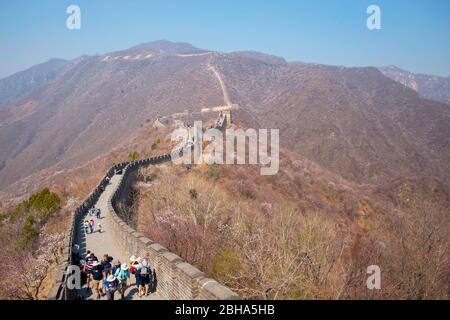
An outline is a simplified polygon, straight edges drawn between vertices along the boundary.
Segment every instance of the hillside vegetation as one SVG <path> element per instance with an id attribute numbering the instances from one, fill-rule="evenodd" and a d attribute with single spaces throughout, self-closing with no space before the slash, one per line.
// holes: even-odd
<path id="1" fill-rule="evenodd" d="M 83 201 L 113 164 L 167 153 L 173 148 L 170 135 L 177 125 L 203 119 L 205 127 L 213 123 L 215 115 L 200 113 L 202 109 L 230 103 L 240 106 L 232 112 L 236 127 L 280 128 L 281 170 L 276 176 L 260 176 L 257 166 L 200 166 L 178 167 L 167 164 L 142 170 L 130 198 L 132 206 L 124 208 L 126 221 L 152 239 L 164 245 L 247 299 L 313 299 L 388 298 L 422 299 L 449 298 L 450 184 L 450 110 L 447 104 L 422 98 L 419 93 L 384 75 L 377 68 L 349 68 L 293 62 L 256 52 L 221 53 L 198 49 L 188 44 L 159 41 L 100 56 L 86 56 L 70 61 L 53 60 L 0 81 L 0 229 L 0 262 L 5 269 L 0 281 L 0 299 L 43 299 L 48 291 L 54 266 L 57 262 L 61 235 L 67 230 L 69 213 Z M 365 286 L 369 265 L 380 265 L 382 272 L 382 290 L 369 291 Z M 425 81 L 425 87 L 445 98 L 447 87 Z M 131 54 L 139 59 L 124 59 Z"/>
<path id="2" fill-rule="evenodd" d="M 61 201 L 59 195 L 45 188 L 18 204 L 15 208 L 1 213 L 0 236 L 0 260 L 3 267 L 3 273 L 0 279 L 0 299 L 40 299 L 46 297 L 53 281 L 53 272 L 60 259 L 62 241 L 68 220 L 64 210 L 61 210 Z"/>
<path id="3" fill-rule="evenodd" d="M 145 123 L 174 113 L 197 112 L 203 108 L 223 105 L 227 100 L 240 106 L 236 114 L 243 123 L 255 128 L 279 128 L 281 144 L 334 172 L 348 179 L 362 183 L 386 182 L 393 178 L 418 175 L 436 177 L 444 181 L 449 180 L 450 164 L 450 111 L 448 105 L 423 98 L 416 92 L 386 77 L 377 68 L 352 68 L 287 62 L 283 59 L 255 52 L 221 53 L 198 49 L 188 44 L 159 41 L 100 56 L 85 56 L 68 62 L 48 63 L 0 81 L 0 104 L 5 112 L 0 117 L 0 190 L 14 189 L 13 184 L 43 170 L 72 170 L 117 147 L 121 142 L 126 141 Z M 37 79 L 40 88 L 24 88 L 15 99 L 1 99 L 2 95 L 30 79 Z M 136 60 L 121 58 L 137 55 L 150 57 Z M 226 100 L 221 87 L 226 88 Z M 123 57 L 114 60 L 107 57 Z"/>
<path id="4" fill-rule="evenodd" d="M 275 177 L 260 177 L 256 167 L 228 166 L 203 166 L 188 168 L 166 165 L 140 171 L 140 181 L 136 185 L 135 202 L 132 211 L 140 212 L 131 223 L 150 238 L 161 243 L 214 278 L 230 287 L 246 299 L 356 299 L 376 298 L 399 299 L 421 299 L 446 298 L 448 294 L 448 272 L 449 240 L 448 199 L 445 194 L 437 195 L 437 202 L 408 203 L 409 210 L 398 201 L 393 201 L 394 194 L 376 190 L 366 191 L 292 154 L 284 154 L 280 174 Z M 368 290 L 366 286 L 366 268 L 372 264 L 382 268 L 382 290 Z M 410 190 L 408 197 L 420 196 Z M 368 193 L 379 193 L 370 199 Z"/>

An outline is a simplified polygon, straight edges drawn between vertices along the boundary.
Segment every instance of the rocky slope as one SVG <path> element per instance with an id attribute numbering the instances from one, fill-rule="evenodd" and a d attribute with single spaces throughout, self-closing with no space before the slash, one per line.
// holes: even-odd
<path id="1" fill-rule="evenodd" d="M 435 177 L 445 181 L 450 171 L 450 110 L 447 105 L 422 98 L 414 91 L 386 77 L 375 68 L 348 68 L 287 62 L 283 59 L 253 52 L 240 52 L 225 54 L 198 49 L 188 44 L 159 41 L 154 43 L 144 44 L 123 51 L 97 56 L 84 56 L 66 64 L 57 72 L 43 80 L 39 89 L 29 90 L 14 100 L 2 100 L 5 110 L 0 120 L 0 188 L 4 188 L 30 175 L 56 167 L 60 170 L 75 168 L 107 152 L 133 135 L 140 126 L 159 117 L 188 110 L 195 113 L 205 107 L 220 106 L 224 104 L 223 84 L 232 103 L 240 104 L 236 119 L 246 126 L 281 129 L 281 144 L 349 180 L 382 184 L 393 178 L 412 176 Z M 3 83 L 11 81 L 8 77 Z M 217 80 L 218 73 L 222 81 Z"/>
<path id="2" fill-rule="evenodd" d="M 44 63 L 35 66 L 27 70 L 15 74 L 0 81 L 0 107 L 10 102 L 17 101 L 18 99 L 34 90 L 41 88 L 56 78 L 63 71 L 66 66 L 70 64 L 68 61 L 61 59 L 52 59 Z"/>
<path id="3" fill-rule="evenodd" d="M 424 97 L 449 104 L 450 104 L 450 77 L 442 77 L 423 74 L 416 74 L 406 71 L 394 66 L 379 68 L 379 69 L 383 74 L 404 85 L 418 92 Z"/>

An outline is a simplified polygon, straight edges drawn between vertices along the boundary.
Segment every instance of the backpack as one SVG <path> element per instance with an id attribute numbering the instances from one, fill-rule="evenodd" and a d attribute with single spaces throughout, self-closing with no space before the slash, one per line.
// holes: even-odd
<path id="1" fill-rule="evenodd" d="M 126 271 L 123 270 L 119 268 L 119 269 L 116 270 L 115 276 L 121 280 L 121 281 L 125 281 L 127 278 Z"/>
<path id="2" fill-rule="evenodd" d="M 148 267 L 142 267 L 140 271 L 140 274 L 144 276 L 147 276 L 149 274 L 148 269 Z"/>

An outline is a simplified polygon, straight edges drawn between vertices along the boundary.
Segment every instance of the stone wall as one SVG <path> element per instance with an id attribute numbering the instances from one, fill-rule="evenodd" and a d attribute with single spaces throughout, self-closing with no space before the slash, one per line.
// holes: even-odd
<path id="1" fill-rule="evenodd" d="M 236 300 L 240 297 L 228 288 L 211 279 L 207 278 L 205 274 L 175 254 L 170 252 L 163 246 L 145 237 L 132 228 L 123 221 L 117 208 L 117 204 L 126 197 L 134 176 L 139 168 L 172 160 L 170 153 L 156 157 L 135 161 L 130 163 L 126 162 L 113 166 L 102 179 L 94 190 L 87 198 L 71 215 L 71 223 L 65 239 L 63 255 L 64 259 L 58 267 L 58 276 L 48 298 L 50 300 L 72 300 L 76 292 L 67 288 L 66 283 L 66 271 L 72 263 L 72 245 L 77 242 L 77 238 L 82 221 L 88 210 L 94 206 L 107 185 L 110 178 L 115 175 L 117 170 L 122 170 L 119 184 L 108 201 L 109 218 L 112 226 L 114 236 L 118 245 L 122 244 L 125 251 L 130 251 L 148 259 L 156 271 L 158 282 L 157 292 L 164 298 L 174 300 Z M 227 119 L 222 113 L 216 123 L 216 128 L 223 129 L 226 125 Z"/>
<path id="2" fill-rule="evenodd" d="M 117 188 L 108 201 L 109 216 L 113 227 L 113 233 L 116 238 L 116 243 L 123 245 L 124 251 L 130 251 L 141 257 L 145 257 L 152 263 L 152 268 L 156 269 L 158 280 L 158 286 L 157 291 L 163 298 L 174 300 L 192 300 L 197 299 L 228 300 L 239 299 L 239 296 L 228 288 L 220 284 L 215 280 L 207 278 L 204 273 L 186 262 L 181 258 L 175 254 L 170 252 L 163 246 L 145 237 L 129 226 L 121 219 L 119 211 L 115 209 L 119 199 L 124 199 L 125 195 L 123 194 L 128 192 L 130 183 L 129 176 L 135 176 L 135 172 L 141 167 L 156 164 L 170 160 L 170 154 L 144 160 L 137 161 L 129 164 L 124 171 Z"/>
<path id="3" fill-rule="evenodd" d="M 73 244 L 78 243 L 78 236 L 80 227 L 83 219 L 89 209 L 94 206 L 107 184 L 109 179 L 115 174 L 117 170 L 123 170 L 129 163 L 122 163 L 113 166 L 101 180 L 97 186 L 89 195 L 83 203 L 71 213 L 70 224 L 64 242 L 62 256 L 64 257 L 62 261 L 58 266 L 58 274 L 54 284 L 48 297 L 49 300 L 69 300 L 74 296 L 74 292 L 66 288 L 66 272 L 69 266 L 73 264 L 72 257 L 72 252 Z"/>

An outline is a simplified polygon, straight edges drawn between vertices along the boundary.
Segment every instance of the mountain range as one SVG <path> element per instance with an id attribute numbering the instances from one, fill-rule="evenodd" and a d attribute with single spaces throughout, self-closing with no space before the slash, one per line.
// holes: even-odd
<path id="1" fill-rule="evenodd" d="M 187 43 L 174 43 L 167 41 L 157 41 L 136 46 L 126 50 L 95 56 L 83 56 L 71 61 L 55 59 L 0 80 L 0 189 L 11 191 L 23 179 L 39 172 L 70 170 L 108 153 L 120 144 L 132 137 L 141 126 L 164 116 L 185 112 L 200 112 L 202 108 L 235 104 L 240 107 L 234 113 L 237 124 L 247 127 L 279 128 L 281 146 L 301 155 L 346 179 L 357 182 L 384 185 L 400 177 L 430 177 L 449 182 L 450 162 L 450 136 L 449 79 L 410 74 L 397 68 L 351 68 L 286 61 L 282 58 L 251 51 L 224 53 L 199 49 Z"/>
<path id="2" fill-rule="evenodd" d="M 444 77 L 422 74 L 417 74 L 406 71 L 394 66 L 387 66 L 389 67 L 379 68 L 379 69 L 383 74 L 404 85 L 420 93 L 424 97 L 450 104 L 450 77 Z"/>

